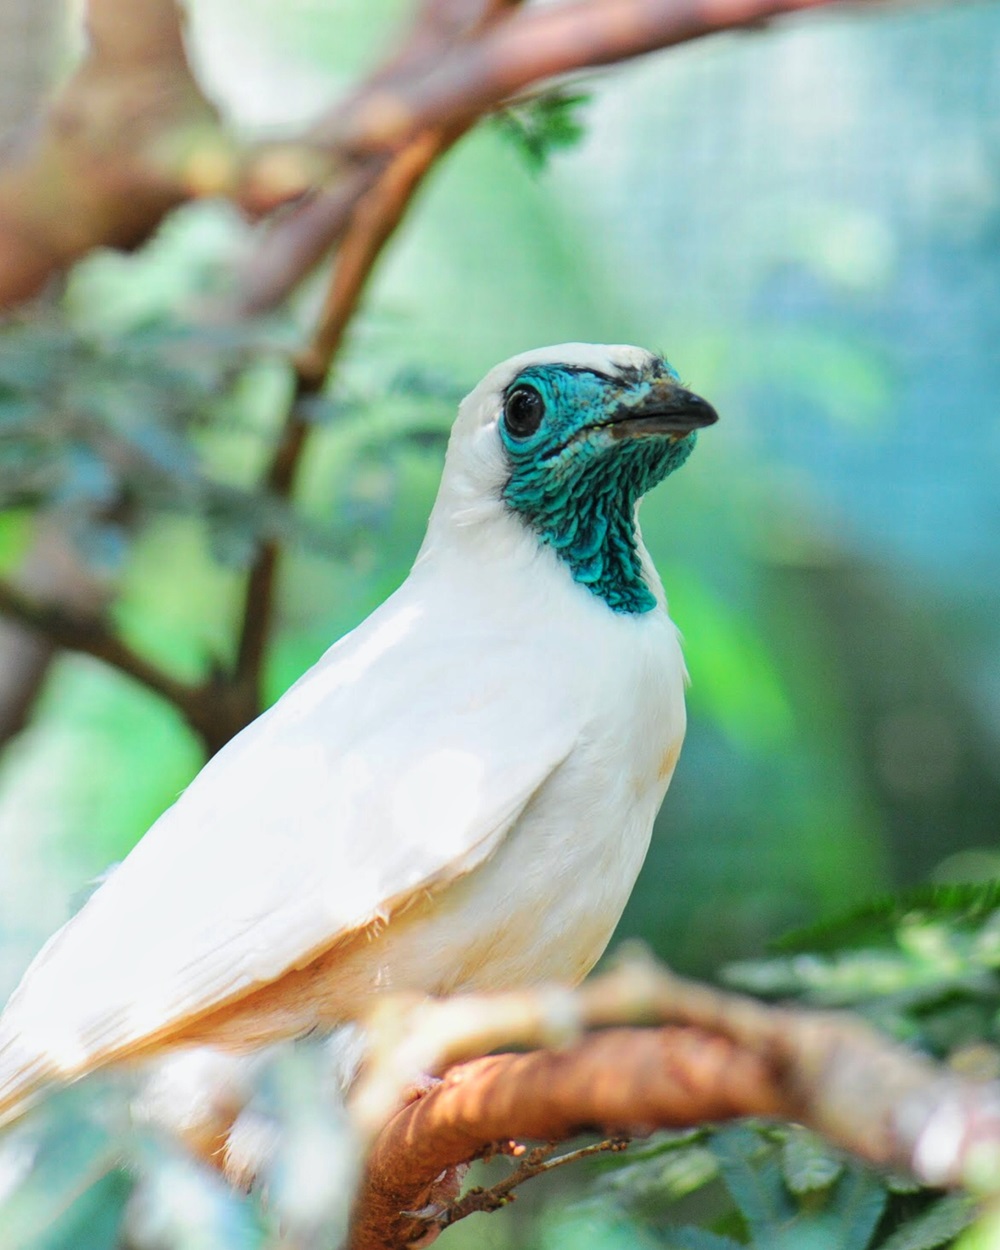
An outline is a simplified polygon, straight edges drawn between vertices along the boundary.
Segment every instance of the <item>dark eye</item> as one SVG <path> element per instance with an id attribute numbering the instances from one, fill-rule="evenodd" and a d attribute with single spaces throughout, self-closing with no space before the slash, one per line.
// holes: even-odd
<path id="1" fill-rule="evenodd" d="M 544 415 L 544 402 L 538 391 L 526 384 L 514 388 L 507 394 L 504 404 L 504 419 L 509 433 L 516 438 L 526 438 L 537 431 Z"/>

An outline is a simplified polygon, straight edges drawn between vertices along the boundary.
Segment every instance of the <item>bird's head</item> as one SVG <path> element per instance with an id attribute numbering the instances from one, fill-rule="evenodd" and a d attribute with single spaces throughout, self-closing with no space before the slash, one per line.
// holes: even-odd
<path id="1" fill-rule="evenodd" d="M 568 344 L 522 354 L 494 368 L 462 403 L 449 446 L 442 494 L 459 514 L 472 519 L 493 505 L 516 514 L 540 542 L 556 550 L 575 580 L 605 600 L 615 612 L 640 613 L 655 607 L 655 596 L 643 578 L 635 514 L 639 498 L 687 460 L 699 429 L 718 420 L 712 405 L 681 386 L 677 375 L 664 358 L 634 346 Z"/>

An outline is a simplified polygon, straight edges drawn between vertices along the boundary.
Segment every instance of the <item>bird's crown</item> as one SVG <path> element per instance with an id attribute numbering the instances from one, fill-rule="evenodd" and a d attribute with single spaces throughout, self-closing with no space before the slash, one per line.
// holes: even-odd
<path id="1" fill-rule="evenodd" d="M 638 501 L 650 488 L 683 464 L 693 448 L 696 430 L 718 419 L 712 406 L 683 387 L 666 359 L 640 348 L 622 345 L 566 344 L 521 354 L 494 368 L 463 402 L 452 434 L 442 489 L 455 502 L 498 501 L 560 556 L 573 578 L 618 612 L 637 614 L 655 607 L 656 600 L 642 573 L 635 516 Z"/>

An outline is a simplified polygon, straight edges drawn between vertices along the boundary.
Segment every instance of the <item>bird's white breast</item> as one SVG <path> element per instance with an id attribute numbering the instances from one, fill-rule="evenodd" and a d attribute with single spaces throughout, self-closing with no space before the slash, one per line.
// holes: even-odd
<path id="1" fill-rule="evenodd" d="M 630 895 L 648 847 L 652 825 L 677 760 L 685 730 L 684 689 L 686 677 L 677 631 L 663 608 L 636 617 L 619 614 L 571 580 L 552 553 L 535 550 L 529 576 L 516 558 L 506 567 L 490 562 L 488 587 L 468 585 L 479 574 L 474 564 L 454 568 L 453 612 L 465 614 L 465 628 L 520 641 L 513 668 L 494 670 L 485 662 L 482 685 L 470 680 L 469 698 L 516 700 L 519 683 L 546 691 L 549 715 L 574 718 L 573 746 L 566 759 L 542 785 L 491 858 L 432 898 L 392 921 L 376 939 L 341 959 L 336 970 L 341 991 L 353 980 L 359 997 L 377 987 L 448 993 L 465 989 L 494 989 L 550 981 L 576 983 L 602 954 Z M 488 688 L 499 681 L 505 690 Z"/>

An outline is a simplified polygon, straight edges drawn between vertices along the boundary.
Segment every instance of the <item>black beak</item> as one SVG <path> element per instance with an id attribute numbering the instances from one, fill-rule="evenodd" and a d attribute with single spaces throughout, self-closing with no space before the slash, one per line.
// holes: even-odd
<path id="1" fill-rule="evenodd" d="M 655 379 L 649 390 L 633 401 L 625 398 L 614 415 L 604 426 L 615 439 L 654 435 L 665 436 L 678 440 L 698 429 L 714 424 L 718 419 L 717 411 L 707 401 L 670 379 Z"/>

